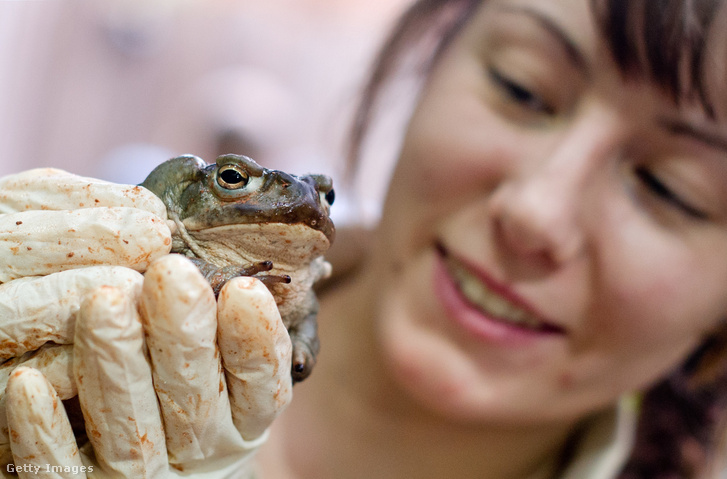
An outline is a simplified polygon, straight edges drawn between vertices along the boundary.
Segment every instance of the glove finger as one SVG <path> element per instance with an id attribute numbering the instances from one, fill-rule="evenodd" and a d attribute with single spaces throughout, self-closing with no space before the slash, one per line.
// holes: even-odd
<path id="1" fill-rule="evenodd" d="M 3 452 L 9 451 L 10 443 L 8 432 L 8 427 L 6 409 L 7 396 L 4 392 L 11 374 L 18 366 L 29 367 L 39 370 L 50 383 L 54 390 L 61 399 L 67 399 L 77 395 L 77 390 L 72 371 L 72 345 L 59 345 L 47 344 L 39 350 L 7 361 L 0 366 L 0 405 L 0 464 L 5 464 L 2 462 Z"/>
<path id="2" fill-rule="evenodd" d="M 142 292 L 142 313 L 153 370 L 154 381 L 165 424 L 169 460 L 172 465 L 184 465 L 185 472 L 193 469 L 196 461 L 215 456 L 221 457 L 240 450 L 243 444 L 232 422 L 216 341 L 216 302 L 211 288 L 199 271 L 190 261 L 180 255 L 169 255 L 153 263 L 146 274 Z"/>
<path id="3" fill-rule="evenodd" d="M 0 360 L 19 356 L 26 352 L 37 349 L 46 342 L 51 341 L 60 344 L 69 344 L 73 342 L 75 320 L 82 299 L 88 291 L 102 285 L 107 285 L 119 288 L 132 298 L 138 298 L 143 280 L 142 275 L 130 269 L 116 266 L 98 266 L 66 271 L 42 277 L 24 278 L 0 285 Z"/>
<path id="4" fill-rule="evenodd" d="M 2 478 L 7 471 L 6 465 L 14 463 L 10 447 L 10 440 L 8 428 L 6 409 L 6 402 L 7 397 L 6 390 L 7 383 L 13 370 L 20 364 L 21 358 L 13 358 L 4 362 L 0 368 L 0 468 L 0 472 L 3 472 Z"/>
<path id="5" fill-rule="evenodd" d="M 260 281 L 250 277 L 239 277 L 228 282 L 223 288 L 218 299 L 218 342 L 227 379 L 234 423 L 245 440 L 253 440 L 261 435 L 292 399 L 291 358 L 291 341 L 278 311 L 274 298 Z M 248 412 L 255 411 L 255 415 Z"/>
<path id="6" fill-rule="evenodd" d="M 26 367 L 19 367 L 12 373 L 7 386 L 7 417 L 10 430 L 11 446 L 16 471 L 21 479 L 41 476 L 52 478 L 86 478 L 86 468 L 82 464 L 74 436 L 62 403 L 52 386 L 39 371 Z"/>
<path id="7" fill-rule="evenodd" d="M 59 169 L 47 168 L 38 168 L 0 178 L 0 214 L 32 210 L 69 210 L 92 207 L 130 207 L 145 210 L 166 220 L 166 209 L 162 201 L 147 189 L 137 186 L 112 183 L 97 179 L 78 176 Z"/>
<path id="8" fill-rule="evenodd" d="M 0 283 L 23 277 L 49 274 L 64 270 L 104 264 L 125 266 L 143 272 L 154 259 L 169 252 L 171 248 L 171 231 L 164 220 L 153 214 L 143 210 L 128 207 L 108 208 L 103 207 L 58 211 L 27 211 L 19 213 L 0 215 L 0 257 L 4 259 L 0 266 Z"/>
<path id="9" fill-rule="evenodd" d="M 78 386 L 80 403 L 86 423 L 86 431 L 100 468 L 104 473 L 129 478 L 158 478 L 167 471 L 167 460 L 163 428 L 152 381 L 150 367 L 145 356 L 142 326 L 135 306 L 121 291 L 110 287 L 101 287 L 89 294 L 81 307 L 74 342 L 74 373 Z"/>

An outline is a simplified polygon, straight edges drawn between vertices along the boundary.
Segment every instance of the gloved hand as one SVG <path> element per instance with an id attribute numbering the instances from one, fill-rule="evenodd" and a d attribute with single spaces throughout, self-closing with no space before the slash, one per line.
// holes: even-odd
<path id="1" fill-rule="evenodd" d="M 57 169 L 35 169 L 0 179 L 0 307 L 0 361 L 5 361 L 0 371 L 0 467 L 11 461 L 5 409 L 4 382 L 12 369 L 26 361 L 44 370 L 64 399 L 77 395 L 75 383 L 69 378 L 75 322 L 82 299 L 89 290 L 101 285 L 117 287 L 136 302 L 141 289 L 143 276 L 136 271 L 144 271 L 153 259 L 169 253 L 171 246 L 171 232 L 166 223 L 166 209 L 160 198 L 140 187 L 116 184 L 77 176 Z"/>
<path id="2" fill-rule="evenodd" d="M 36 471 L 62 471 L 49 477 L 93 477 L 156 478 L 192 475 L 205 478 L 248 477 L 248 456 L 264 441 L 266 429 L 291 400 L 292 382 L 289 369 L 292 347 L 273 298 L 264 285 L 252 277 L 235 278 L 223 287 L 217 303 L 209 286 L 193 264 L 181 256 L 168 255 L 153 263 L 145 277 L 141 297 L 141 315 L 131 300 L 120 289 L 104 286 L 91 293 L 81 305 L 73 349 L 73 372 L 90 443 L 78 449 L 62 404 L 53 386 L 36 369 L 21 367 L 10 373 L 6 396 L 10 442 L 16 470 L 21 477 L 35 477 Z M 149 358 L 145 354 L 145 332 Z"/>
<path id="3" fill-rule="evenodd" d="M 0 182 L 1 231 L 0 254 L 9 258 L 0 273 L 7 282 L 0 287 L 0 356 L 8 359 L 0 369 L 0 392 L 8 381 L 7 395 L 0 395 L 0 453 L 5 452 L 4 464 L 14 460 L 21 475 L 56 465 L 57 477 L 78 477 L 76 443 L 59 399 L 80 396 L 91 444 L 81 447 L 84 464 L 95 469 L 89 477 L 159 477 L 174 470 L 215 471 L 210 477 L 220 477 L 239 468 L 237 463 L 262 441 L 262 432 L 290 400 L 290 343 L 271 296 L 257 281 L 247 277 L 234 280 L 224 289 L 219 302 L 219 346 L 226 373 L 224 377 L 215 348 L 215 303 L 207 285 L 193 266 L 180 257 L 169 256 L 159 263 L 163 273 L 148 272 L 142 309 L 151 353 L 151 366 L 145 361 L 140 323 L 134 316 L 141 288 L 141 276 L 126 268 L 104 266 L 85 268 L 87 264 L 122 264 L 143 271 L 152 258 L 167 253 L 170 243 L 163 204 L 143 189 L 76 177 L 59 171 L 34 170 Z M 97 291 L 80 308 L 79 301 L 90 288 L 107 284 Z M 45 248 L 40 256 L 17 254 L 22 248 Z M 99 206 L 99 212 L 65 211 L 76 206 Z M 71 358 L 75 355 L 78 390 L 72 377 Z M 62 271 L 45 277 L 15 279 L 22 275 L 45 274 Z M 17 365 L 36 367 L 50 380 L 50 384 L 37 372 Z M 12 225 L 27 227 L 31 230 L 14 231 Z M 13 434 L 7 435 L 6 417 Z M 8 457 L 11 442 L 14 457 Z"/>

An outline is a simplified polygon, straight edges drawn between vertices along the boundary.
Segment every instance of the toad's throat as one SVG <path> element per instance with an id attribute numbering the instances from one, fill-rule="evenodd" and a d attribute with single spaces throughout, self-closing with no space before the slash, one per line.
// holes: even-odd
<path id="1" fill-rule="evenodd" d="M 229 225 L 197 230 L 189 230 L 184 221 L 173 219 L 177 229 L 174 234 L 172 251 L 196 257 L 218 266 L 260 261 L 272 261 L 277 268 L 294 269 L 305 266 L 315 258 L 323 255 L 330 245 L 328 237 L 322 232 L 302 224 L 260 223 Z"/>

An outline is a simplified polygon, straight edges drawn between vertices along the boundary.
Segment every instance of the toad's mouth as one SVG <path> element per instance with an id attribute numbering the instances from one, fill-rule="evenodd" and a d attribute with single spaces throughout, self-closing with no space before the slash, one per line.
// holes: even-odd
<path id="1" fill-rule="evenodd" d="M 443 261 L 447 271 L 453 280 L 458 292 L 467 304 L 478 311 L 489 319 L 512 326 L 538 332 L 555 333 L 564 333 L 563 328 L 546 322 L 526 307 L 511 300 L 501 293 L 496 286 L 483 279 L 480 274 L 448 252 L 442 245 L 438 243 L 437 250 Z"/>
<path id="2" fill-rule="evenodd" d="M 300 210 L 291 208 L 279 207 L 269 211 L 260 210 L 260 205 L 239 203 L 223 206 L 209 214 L 202 217 L 192 216 L 181 220 L 188 232 L 224 228 L 239 228 L 270 225 L 276 227 L 283 227 L 288 226 L 300 229 L 309 229 L 319 231 L 327 237 L 329 242 L 333 243 L 335 235 L 335 228 L 329 216 L 317 208 L 309 208 Z"/>

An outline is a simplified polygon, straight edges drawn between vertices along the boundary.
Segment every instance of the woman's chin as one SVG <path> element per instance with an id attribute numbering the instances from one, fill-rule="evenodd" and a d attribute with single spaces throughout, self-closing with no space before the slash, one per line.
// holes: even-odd
<path id="1" fill-rule="evenodd" d="M 446 331 L 422 311 L 428 309 L 426 289 L 420 290 L 405 279 L 389 289 L 381 304 L 383 308 L 378 331 L 387 371 L 404 392 L 426 409 L 451 419 L 471 421 L 478 418 L 482 419 L 496 413 L 498 396 L 478 369 L 476 359 L 449 337 Z M 415 273 L 408 278 L 423 278 Z"/>
<path id="2" fill-rule="evenodd" d="M 412 398 L 423 407 L 444 416 L 454 419 L 470 420 L 481 414 L 482 401 L 475 401 L 469 372 L 471 368 L 466 358 L 459 354 L 438 337 L 420 328 L 413 327 L 403 321 L 391 320 L 384 325 L 381 332 L 384 358 L 389 372 L 396 383 Z"/>

